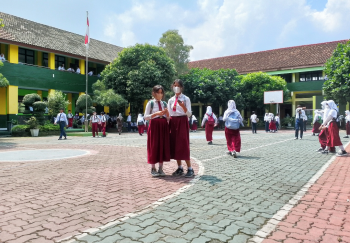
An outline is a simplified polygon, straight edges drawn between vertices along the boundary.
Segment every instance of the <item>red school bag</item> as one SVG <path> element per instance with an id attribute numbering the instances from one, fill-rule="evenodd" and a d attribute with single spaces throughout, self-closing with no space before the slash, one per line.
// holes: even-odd
<path id="1" fill-rule="evenodd" d="M 215 124 L 215 119 L 213 117 L 213 113 L 211 116 L 207 114 L 206 114 L 208 117 L 207 124 L 212 126 L 213 125 Z"/>

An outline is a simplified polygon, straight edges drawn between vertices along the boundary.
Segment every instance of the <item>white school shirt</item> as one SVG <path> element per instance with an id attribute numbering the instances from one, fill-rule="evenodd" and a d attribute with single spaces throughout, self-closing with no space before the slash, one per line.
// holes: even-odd
<path id="1" fill-rule="evenodd" d="M 63 121 L 67 124 L 68 124 L 68 121 L 65 113 L 61 112 L 63 113 L 58 113 L 57 118 L 56 116 L 56 121 L 55 122 L 57 123 Z"/>
<path id="2" fill-rule="evenodd" d="M 305 116 L 302 111 L 300 115 L 296 110 L 296 114 L 295 118 L 297 119 L 301 119 L 305 120 L 306 119 L 307 120 L 306 114 Z"/>
<path id="3" fill-rule="evenodd" d="M 202 121 L 202 126 L 204 126 L 206 120 L 208 120 L 208 116 L 209 115 L 205 114 Z M 215 123 L 216 125 L 217 122 L 217 118 L 213 112 L 212 114 L 213 119 L 214 117 Z"/>
<path id="4" fill-rule="evenodd" d="M 131 115 L 128 115 L 127 120 L 127 122 L 131 122 Z"/>
<path id="5" fill-rule="evenodd" d="M 72 113 L 68 113 L 67 116 L 67 118 L 73 118 L 73 114 Z"/>
<path id="6" fill-rule="evenodd" d="M 160 117 L 158 115 L 152 118 L 151 119 L 151 115 L 159 111 L 158 101 L 154 99 L 153 100 L 149 101 L 146 106 L 145 110 L 144 119 L 147 120 L 148 120 Z M 161 101 L 160 102 L 162 110 L 163 110 L 168 107 L 164 107 L 164 103 Z M 151 101 L 153 101 L 153 110 L 151 107 Z M 163 117 L 166 117 L 166 115 L 163 115 Z"/>
<path id="7" fill-rule="evenodd" d="M 345 119 L 346 122 L 350 122 L 350 114 L 346 116 Z"/>
<path id="8" fill-rule="evenodd" d="M 80 68 L 77 68 L 76 73 L 80 74 Z"/>
<path id="9" fill-rule="evenodd" d="M 337 117 L 337 111 L 333 109 L 331 109 L 328 114 L 328 117 L 324 120 L 322 125 L 325 126 L 327 126 L 328 128 L 329 125 L 333 120 L 334 119 L 338 118 Z"/>
<path id="10" fill-rule="evenodd" d="M 91 118 L 90 117 L 92 123 L 95 123 L 100 121 L 99 117 L 96 115 L 92 115 Z"/>
<path id="11" fill-rule="evenodd" d="M 223 116 L 219 116 L 219 121 L 223 121 Z"/>
<path id="12" fill-rule="evenodd" d="M 267 115 L 265 114 L 264 118 L 264 122 L 265 120 L 266 122 L 269 121 L 269 115 Z"/>
<path id="13" fill-rule="evenodd" d="M 178 102 L 179 100 L 183 102 L 184 102 L 187 109 L 187 110 L 186 114 L 177 101 L 176 107 L 176 111 L 173 111 L 173 108 L 175 103 L 176 97 L 174 96 L 168 100 L 168 107 L 169 115 L 172 116 L 183 116 L 187 115 L 187 117 L 191 117 L 192 116 L 191 107 L 191 102 L 189 98 L 183 94 L 181 93 L 178 98 Z"/>
<path id="14" fill-rule="evenodd" d="M 275 121 L 279 123 L 280 121 L 280 120 L 279 116 L 275 116 Z"/>
<path id="15" fill-rule="evenodd" d="M 99 117 L 102 117 L 100 118 L 102 123 L 105 123 L 106 121 L 106 117 L 103 115 Z"/>
<path id="16" fill-rule="evenodd" d="M 1 57 L 0 55 L 0 61 L 6 61 L 5 57 Z"/>
<path id="17" fill-rule="evenodd" d="M 254 113 L 253 116 L 252 114 L 250 118 L 252 123 L 257 123 L 256 119 L 257 117 L 256 113 L 255 115 Z"/>

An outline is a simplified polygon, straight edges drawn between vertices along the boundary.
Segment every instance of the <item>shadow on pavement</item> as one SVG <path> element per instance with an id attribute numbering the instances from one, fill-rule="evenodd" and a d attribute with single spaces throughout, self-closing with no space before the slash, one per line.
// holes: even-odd
<path id="1" fill-rule="evenodd" d="M 221 182 L 223 181 L 215 176 L 208 175 L 204 175 L 199 179 L 202 180 L 209 182 L 212 185 L 216 185 L 216 184 Z"/>

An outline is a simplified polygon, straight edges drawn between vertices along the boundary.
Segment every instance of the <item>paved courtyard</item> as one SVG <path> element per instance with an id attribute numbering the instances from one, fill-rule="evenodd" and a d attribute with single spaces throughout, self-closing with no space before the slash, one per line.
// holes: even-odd
<path id="1" fill-rule="evenodd" d="M 208 242 L 212 243 L 229 242 L 239 243 L 250 242 L 299 242 L 303 243 L 318 242 L 350 242 L 350 157 L 336 158 L 332 155 L 324 155 L 314 152 L 319 147 L 318 138 L 306 133 L 303 140 L 295 140 L 292 131 L 269 134 L 262 132 L 254 135 L 247 131 L 242 132 L 242 150 L 237 160 L 226 154 L 226 142 L 223 131 L 215 131 L 214 136 L 214 145 L 208 146 L 203 132 L 191 133 L 191 154 L 196 174 L 196 178 L 173 177 L 169 175 L 176 169 L 175 162 L 165 163 L 165 171 L 169 176 L 162 178 L 150 178 L 150 166 L 146 162 L 146 137 L 136 134 L 110 135 L 106 138 L 71 137 L 67 140 L 58 141 L 56 137 L 22 138 L 0 138 L 0 242 L 176 242 Z M 342 143 L 347 144 L 350 139 L 344 139 Z"/>

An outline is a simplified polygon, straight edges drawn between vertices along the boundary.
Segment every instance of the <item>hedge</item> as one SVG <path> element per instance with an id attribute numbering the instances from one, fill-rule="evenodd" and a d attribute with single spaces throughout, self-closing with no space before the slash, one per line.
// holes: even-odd
<path id="1" fill-rule="evenodd" d="M 58 125 L 50 124 L 46 124 L 42 126 L 40 126 L 39 132 L 39 136 L 60 135 L 60 128 Z M 12 132 L 12 136 L 17 137 L 24 137 L 31 136 L 30 130 L 28 125 L 17 125 L 13 127 L 11 131 Z"/>

